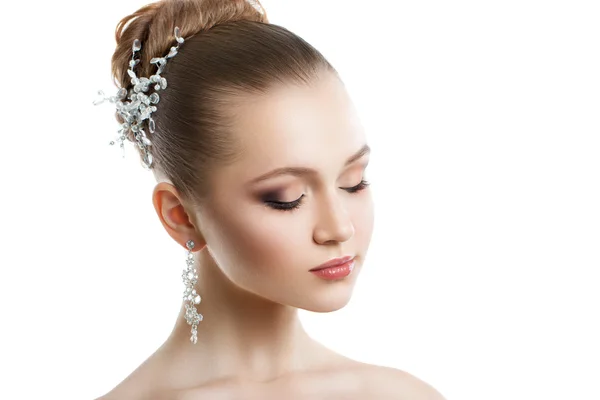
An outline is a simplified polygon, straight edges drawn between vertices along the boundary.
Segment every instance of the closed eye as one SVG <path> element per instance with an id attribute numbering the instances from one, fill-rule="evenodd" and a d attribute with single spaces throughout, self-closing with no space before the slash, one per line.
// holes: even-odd
<path id="1" fill-rule="evenodd" d="M 265 205 L 273 209 L 285 211 L 291 211 L 299 209 L 300 206 L 305 195 L 304 194 L 297 199 L 291 202 L 264 201 Z M 359 192 L 367 188 L 371 184 L 367 181 L 363 179 L 358 185 L 348 188 L 341 188 L 349 193 L 354 194 Z"/>

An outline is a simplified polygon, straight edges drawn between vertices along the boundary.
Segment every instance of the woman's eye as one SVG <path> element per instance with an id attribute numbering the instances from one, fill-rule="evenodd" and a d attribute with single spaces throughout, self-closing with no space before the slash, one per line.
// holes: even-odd
<path id="1" fill-rule="evenodd" d="M 370 185 L 370 183 L 364 179 L 362 179 L 360 183 L 357 185 L 353 187 L 349 188 L 342 188 L 345 190 L 349 192 L 350 193 L 355 193 L 365 189 L 366 187 Z"/>
<path id="2" fill-rule="evenodd" d="M 263 202 L 269 207 L 278 210 L 288 211 L 298 209 L 300 206 L 303 196 L 304 198 L 304 193 L 300 198 L 291 202 L 266 201 Z"/>
<path id="3" fill-rule="evenodd" d="M 305 195 L 303 194 L 301 197 L 291 202 L 265 201 L 264 202 L 267 206 L 273 209 L 285 211 L 291 211 L 295 210 L 299 208 Z M 348 188 L 341 188 L 348 192 L 353 194 L 361 191 L 371 184 L 363 179 L 358 185 Z"/>

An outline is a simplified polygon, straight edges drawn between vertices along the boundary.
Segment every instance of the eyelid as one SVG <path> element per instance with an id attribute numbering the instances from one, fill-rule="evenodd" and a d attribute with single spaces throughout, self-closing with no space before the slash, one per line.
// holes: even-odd
<path id="1" fill-rule="evenodd" d="M 279 211 L 283 211 L 292 212 L 299 209 L 303 203 L 303 199 L 305 196 L 304 192 L 299 198 L 289 202 L 263 200 L 263 204 L 267 207 Z M 360 182 L 358 184 L 348 188 L 339 188 L 344 190 L 350 194 L 356 194 L 366 189 L 370 186 L 370 182 L 365 179 L 367 178 L 363 175 Z"/>
<path id="2" fill-rule="evenodd" d="M 280 184 L 276 186 L 271 189 L 263 190 L 262 193 L 262 197 L 282 197 L 282 195 L 291 191 L 299 187 L 305 187 L 304 183 L 300 184 L 297 179 L 290 183 L 284 184 Z M 343 175 L 353 172 L 360 167 L 359 171 L 362 171 L 364 177 L 364 170 L 368 167 L 369 161 L 368 159 L 360 163 L 355 164 L 345 168 Z M 317 178 L 309 178 L 308 180 L 314 182 Z M 300 181 L 305 183 L 305 181 L 301 176 Z"/>
<path id="3" fill-rule="evenodd" d="M 294 180 L 294 183 L 291 183 L 279 185 L 271 189 L 263 190 L 260 196 L 263 201 L 270 201 L 277 202 L 274 200 L 269 199 L 284 197 L 282 196 L 292 190 L 298 186 L 297 180 Z M 360 167 L 360 171 L 363 171 L 363 177 L 361 179 L 365 180 L 364 173 L 369 164 L 370 159 L 369 159 L 368 155 L 361 157 L 363 158 L 354 161 L 354 163 L 346 167 L 343 174 L 346 174 L 351 172 L 355 172 L 354 170 Z M 301 181 L 304 181 L 303 177 L 299 177 Z M 312 176 L 309 180 L 313 180 Z"/>
<path id="4" fill-rule="evenodd" d="M 368 157 L 367 159 L 361 159 L 360 161 L 356 161 L 355 163 L 348 166 L 344 169 L 343 173 L 345 173 L 356 170 L 363 171 L 368 167 L 370 159 L 369 161 Z"/>

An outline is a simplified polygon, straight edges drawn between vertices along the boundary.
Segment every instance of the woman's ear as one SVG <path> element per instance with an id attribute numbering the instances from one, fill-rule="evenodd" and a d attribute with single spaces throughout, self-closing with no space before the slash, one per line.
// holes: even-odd
<path id="1" fill-rule="evenodd" d="M 186 243 L 191 240 L 195 243 L 194 251 L 198 251 L 205 247 L 206 243 L 201 233 L 194 215 L 191 209 L 186 209 L 183 203 L 182 198 L 175 187 L 171 183 L 165 182 L 160 182 L 155 187 L 153 191 L 152 198 L 153 205 L 161 223 L 169 235 L 187 251 Z"/>

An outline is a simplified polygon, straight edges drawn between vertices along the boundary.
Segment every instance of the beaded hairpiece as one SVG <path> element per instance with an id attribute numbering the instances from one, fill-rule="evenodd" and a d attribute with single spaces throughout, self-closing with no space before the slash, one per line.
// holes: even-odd
<path id="1" fill-rule="evenodd" d="M 124 144 L 128 131 L 133 132 L 136 142 L 142 153 L 143 166 L 147 169 L 152 169 L 152 156 L 148 148 L 152 144 L 143 128 L 144 121 L 148 119 L 148 129 L 150 133 L 155 133 L 155 123 L 151 114 L 157 110 L 156 105 L 160 98 L 158 91 L 167 87 L 167 82 L 165 78 L 160 76 L 166 66 L 167 60 L 175 56 L 184 40 L 181 36 L 179 27 L 175 27 L 174 34 L 178 45 L 172 47 L 166 56 L 152 58 L 150 63 L 157 65 L 158 69 L 156 73 L 149 77 L 137 77 L 134 71 L 135 66 L 141 61 L 135 57 L 141 49 L 141 40 L 135 39 L 132 46 L 132 55 L 127 72 L 131 79 L 132 89 L 120 88 L 114 96 L 106 97 L 102 90 L 97 93 L 101 97 L 93 102 L 94 106 L 108 101 L 116 105 L 117 114 L 125 121 L 121 124 L 121 129 L 118 131 L 119 135 L 116 139 L 119 143 L 125 157 Z M 145 94 L 150 88 L 154 88 L 154 92 L 149 95 Z M 115 141 L 111 141 L 109 145 L 114 145 Z"/>

